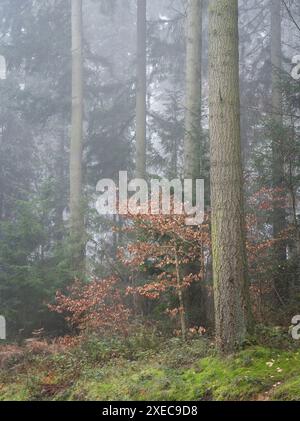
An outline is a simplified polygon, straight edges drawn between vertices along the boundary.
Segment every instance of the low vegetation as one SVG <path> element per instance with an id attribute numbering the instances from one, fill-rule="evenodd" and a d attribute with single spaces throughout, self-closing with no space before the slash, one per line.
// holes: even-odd
<path id="1" fill-rule="evenodd" d="M 278 336 L 272 328 L 268 334 L 264 333 L 265 344 L 259 345 L 261 332 L 239 352 L 226 358 L 220 357 L 216 354 L 213 342 L 204 337 L 192 339 L 185 344 L 178 338 L 162 339 L 157 332 L 149 334 L 141 330 L 126 339 L 101 339 L 93 335 L 77 344 L 70 340 L 50 345 L 45 341 L 28 342 L 24 347 L 2 346 L 0 353 L 0 400 L 31 401 L 66 401 L 83 401 L 96 400 L 100 401 L 133 400 L 155 401 L 160 400 L 193 401 L 226 400 L 300 400 L 300 351 L 288 338 L 283 344 L 277 341 Z"/>

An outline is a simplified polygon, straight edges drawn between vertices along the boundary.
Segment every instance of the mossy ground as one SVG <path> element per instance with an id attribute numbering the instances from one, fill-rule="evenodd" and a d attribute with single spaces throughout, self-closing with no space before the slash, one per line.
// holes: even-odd
<path id="1" fill-rule="evenodd" d="M 67 352 L 46 356 L 29 356 L 23 361 L 6 368 L 0 372 L 0 400 L 143 400 L 148 401 L 165 400 L 186 401 L 217 400 L 300 400 L 300 350 L 285 350 L 255 345 L 250 346 L 233 356 L 225 358 L 216 355 L 209 341 L 202 339 L 192 341 L 184 346 L 179 340 L 175 339 L 143 346 L 129 343 L 123 345 L 117 341 L 100 342 L 93 338 L 82 346 Z"/>

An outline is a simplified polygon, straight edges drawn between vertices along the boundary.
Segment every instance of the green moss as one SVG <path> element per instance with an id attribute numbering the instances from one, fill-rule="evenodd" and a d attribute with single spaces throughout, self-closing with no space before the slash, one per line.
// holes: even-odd
<path id="1" fill-rule="evenodd" d="M 29 393 L 28 390 L 25 385 L 21 383 L 21 384 L 16 383 L 14 384 L 9 384 L 0 388 L 0 401 L 27 401 L 29 397 Z"/>
<path id="2" fill-rule="evenodd" d="M 96 400 L 100 401 L 131 400 L 155 401 L 160 400 L 190 401 L 197 400 L 256 400 L 265 396 L 269 399 L 288 400 L 300 400 L 300 356 L 298 352 L 272 349 L 259 346 L 251 347 L 231 357 L 223 358 L 212 354 L 207 346 L 196 341 L 184 346 L 178 341 L 174 340 L 161 345 L 161 349 L 156 352 L 144 353 L 139 352 L 137 357 L 129 360 L 126 354 L 102 363 L 93 357 L 90 361 L 87 355 L 85 360 L 80 353 L 61 355 L 30 363 L 30 367 L 16 376 L 10 376 L 6 373 L 0 374 L 0 400 Z"/>
<path id="3" fill-rule="evenodd" d="M 299 372 L 299 354 L 280 352 L 260 347 L 255 347 L 242 352 L 235 356 L 224 360 L 215 356 L 204 358 L 194 363 L 192 367 L 179 369 L 162 366 L 157 360 L 152 359 L 146 363 L 142 360 L 133 364 L 123 363 L 119 371 L 107 369 L 105 382 L 81 381 L 76 386 L 78 390 L 84 390 L 87 399 L 110 400 L 171 400 L 241 400 L 254 399 L 260 394 L 271 389 L 277 383 Z"/>
<path id="4" fill-rule="evenodd" d="M 275 391 L 273 393 L 271 398 L 274 400 L 285 401 L 285 400 L 290 401 L 299 401 L 300 399 L 300 373 L 299 376 L 295 378 L 293 378 L 289 380 L 285 383 L 276 387 Z"/>
<path id="5" fill-rule="evenodd" d="M 273 385 L 291 376 L 296 372 L 300 372 L 299 367 L 299 355 L 283 352 L 279 353 L 276 351 L 259 347 L 255 347 L 242 352 L 236 356 L 226 359 L 221 359 L 217 357 L 206 358 L 200 361 L 199 365 L 200 373 L 193 375 L 193 372 L 188 372 L 189 383 L 195 383 L 200 384 L 203 392 L 210 395 L 212 400 L 245 400 L 253 398 L 264 391 L 268 391 Z"/>

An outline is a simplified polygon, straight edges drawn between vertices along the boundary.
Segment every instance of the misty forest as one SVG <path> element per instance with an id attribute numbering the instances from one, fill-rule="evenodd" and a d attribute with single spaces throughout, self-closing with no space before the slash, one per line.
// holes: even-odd
<path id="1" fill-rule="evenodd" d="M 300 0 L 0 0 L 0 401 L 300 401 Z M 198 223 L 188 223 L 192 216 L 184 206 L 187 193 L 193 211 L 202 206 Z M 154 213 L 150 189 L 143 195 L 142 186 L 158 185 L 157 208 Z M 192 182 L 192 188 L 178 190 L 188 180 Z M 108 194 L 109 186 L 116 186 L 114 197 Z M 167 212 L 160 206 L 167 196 Z"/>

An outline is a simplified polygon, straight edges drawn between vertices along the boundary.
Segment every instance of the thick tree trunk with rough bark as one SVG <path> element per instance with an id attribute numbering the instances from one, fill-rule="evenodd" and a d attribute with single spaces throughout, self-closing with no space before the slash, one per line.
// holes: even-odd
<path id="1" fill-rule="evenodd" d="M 250 313 L 247 277 L 247 268 L 245 244 L 245 227 L 240 125 L 239 66 L 238 21 L 238 0 L 214 0 L 210 2 L 209 45 L 209 91 L 211 154 L 211 190 L 212 212 L 212 236 L 216 337 L 217 347 L 221 352 L 229 353 L 242 343 L 245 338 Z"/>
<path id="2" fill-rule="evenodd" d="M 202 41 L 202 0 L 188 0 L 187 9 L 186 44 L 187 49 L 186 54 L 186 95 L 185 128 L 184 155 L 184 174 L 185 178 L 196 179 L 200 176 L 201 132 L 201 63 Z"/>
<path id="3" fill-rule="evenodd" d="M 282 34 L 281 23 L 282 17 L 281 4 L 281 0 L 272 0 L 270 4 L 271 10 L 271 52 L 272 74 L 272 147 L 273 160 L 272 165 L 273 189 L 284 188 L 284 166 L 282 154 L 282 150 L 283 104 L 281 84 L 282 56 Z M 282 299 L 286 295 L 288 288 L 284 281 L 281 268 L 286 259 L 286 246 L 285 242 L 280 242 L 274 246 L 274 258 L 275 266 L 274 270 L 275 276 L 275 286 Z M 285 221 L 286 220 L 285 209 L 279 206 L 276 202 L 276 198 L 279 194 L 275 191 L 274 195 L 275 197 L 273 213 L 273 232 L 274 238 L 278 238 L 286 226 Z"/>
<path id="4" fill-rule="evenodd" d="M 137 0 L 137 66 L 136 89 L 136 177 L 145 179 L 146 175 L 146 93 L 147 89 L 146 80 L 146 51 L 147 29 L 146 12 L 147 8 L 147 4 L 146 0 Z"/>
<path id="5" fill-rule="evenodd" d="M 84 222 L 82 205 L 82 154 L 83 132 L 83 69 L 82 46 L 82 0 L 72 0 L 71 4 L 72 6 L 72 121 L 71 134 L 70 157 L 70 207 L 72 254 L 74 269 L 80 270 L 83 262 L 84 254 Z"/>

